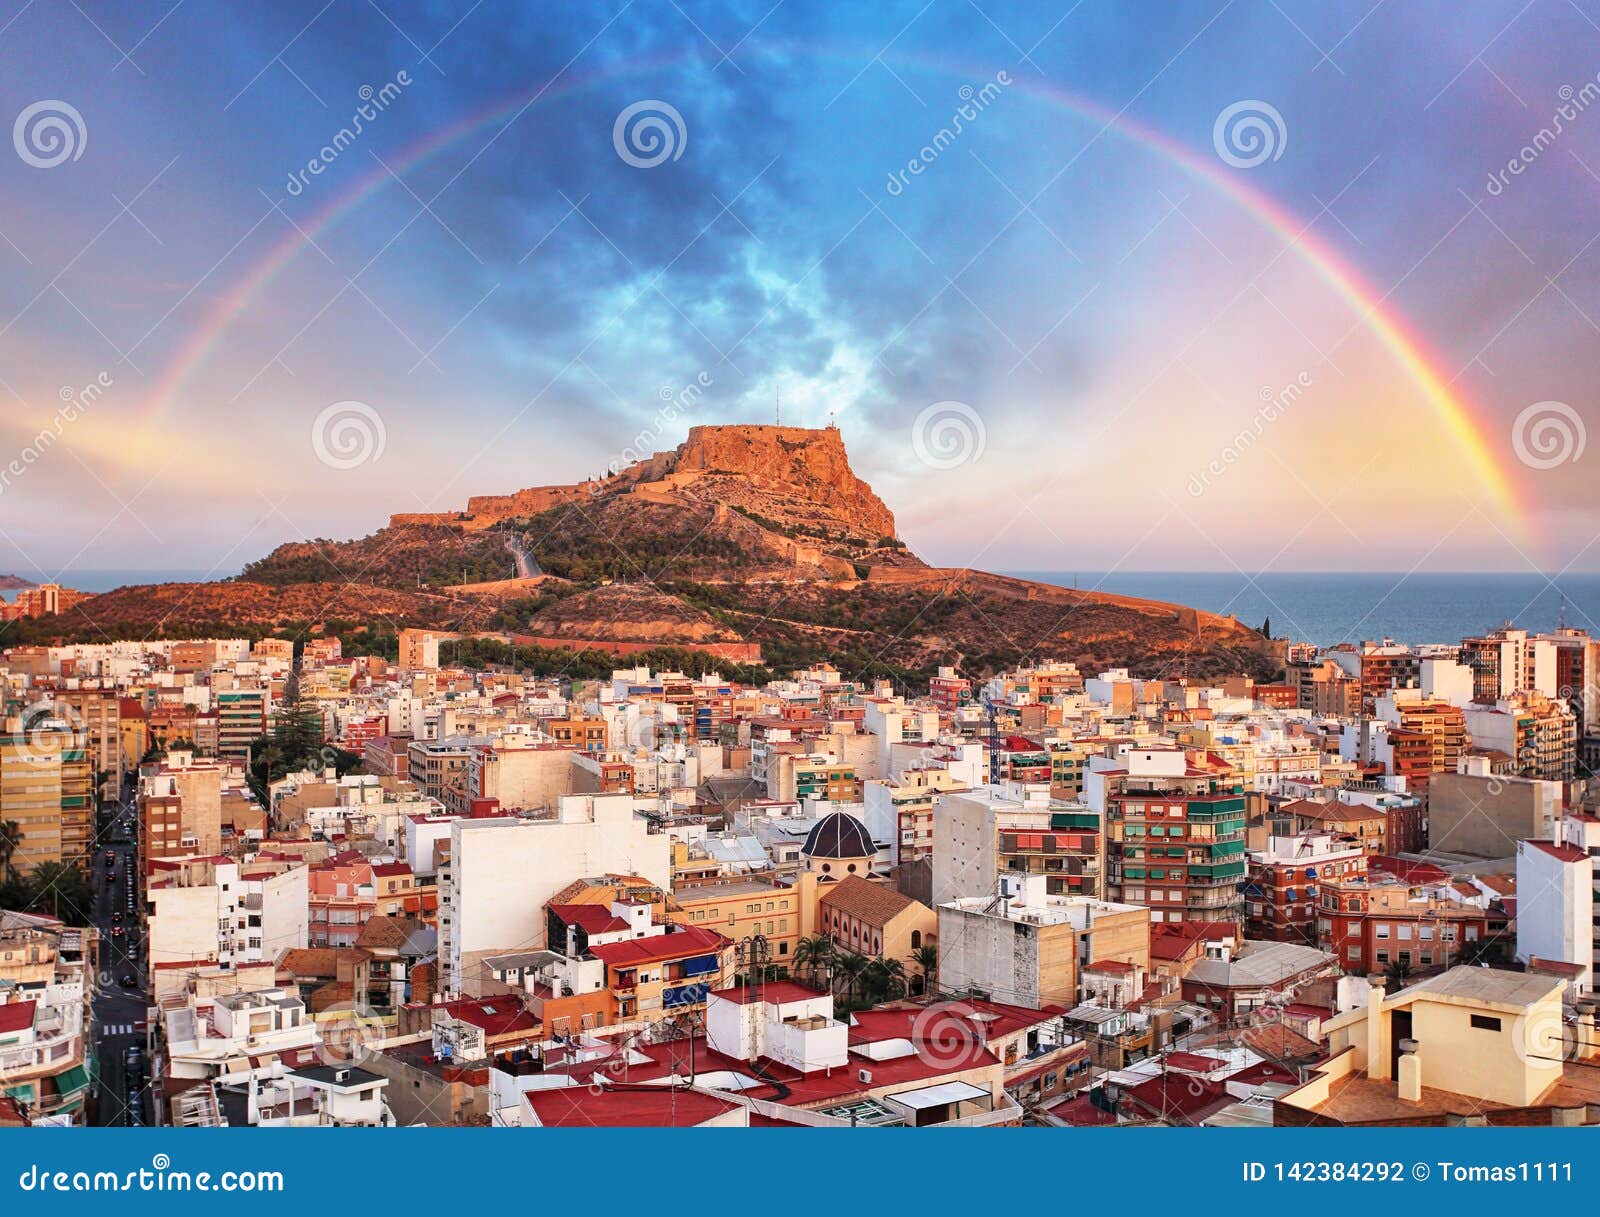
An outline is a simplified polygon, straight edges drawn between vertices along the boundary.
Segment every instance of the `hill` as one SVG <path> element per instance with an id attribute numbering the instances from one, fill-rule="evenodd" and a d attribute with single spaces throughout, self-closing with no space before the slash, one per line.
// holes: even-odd
<path id="1" fill-rule="evenodd" d="M 510 632 L 548 639 L 684 646 L 756 642 L 773 670 L 830 659 L 853 674 L 923 679 L 942 663 L 978 677 L 1027 659 L 1067 658 L 1090 670 L 1123 665 L 1143 675 L 1271 675 L 1282 667 L 1272 643 L 1237 620 L 1156 601 L 1068 589 L 980 572 L 929 567 L 899 540 L 892 512 L 852 470 L 839 430 L 767 426 L 697 426 L 683 444 L 596 480 L 470 498 L 461 512 L 394 515 L 386 527 L 362 539 L 293 542 L 248 565 L 239 581 L 120 589 L 100 596 L 56 621 L 61 637 L 98 637 L 359 625 L 388 634 L 404 626 Z"/>

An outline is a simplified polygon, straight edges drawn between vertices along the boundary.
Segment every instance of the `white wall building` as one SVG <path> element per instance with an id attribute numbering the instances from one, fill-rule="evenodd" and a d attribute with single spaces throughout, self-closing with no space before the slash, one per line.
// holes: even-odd
<path id="1" fill-rule="evenodd" d="M 1585 850 L 1573 844 L 1548 840 L 1522 840 L 1517 845 L 1517 958 L 1526 964 L 1534 959 L 1582 965 L 1583 971 L 1576 984 L 1580 992 L 1588 992 L 1592 988 L 1594 956 L 1593 901 L 1594 873 L 1592 860 Z"/>
<path id="2" fill-rule="evenodd" d="M 651 831 L 646 820 L 635 815 L 631 795 L 565 795 L 552 819 L 499 818 L 458 820 L 451 824 L 451 862 L 440 873 L 440 947 L 449 991 L 476 993 L 479 981 L 477 963 L 486 955 L 544 946 L 546 903 L 575 879 L 614 873 L 642 876 L 667 892 L 671 882 L 671 838 Z"/>

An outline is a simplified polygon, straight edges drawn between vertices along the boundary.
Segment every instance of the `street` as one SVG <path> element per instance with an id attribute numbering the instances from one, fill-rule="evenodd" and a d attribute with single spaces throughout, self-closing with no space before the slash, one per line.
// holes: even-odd
<path id="1" fill-rule="evenodd" d="M 98 1086 L 93 1124 L 113 1127 L 131 1122 L 126 1055 L 135 1044 L 144 1053 L 146 1041 L 144 1026 L 148 1011 L 144 991 L 143 949 L 136 873 L 135 812 L 132 783 L 125 786 L 113 815 L 98 834 L 91 872 L 95 895 L 95 922 L 100 940 L 100 956 L 93 1007 Z M 145 1096 L 137 1121 L 149 1122 L 150 1102 Z M 149 1080 L 148 1060 L 141 1063 L 140 1079 Z M 120 982 L 131 975 L 138 987 L 124 988 Z M 130 884 L 134 885 L 130 912 Z"/>

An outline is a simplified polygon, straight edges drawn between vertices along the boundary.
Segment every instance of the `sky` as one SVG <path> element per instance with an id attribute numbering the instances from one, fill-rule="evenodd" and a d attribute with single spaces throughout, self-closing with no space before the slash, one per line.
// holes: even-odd
<path id="1" fill-rule="evenodd" d="M 1600 6 L 1575 0 L 1498 3 L 1012 3 L 995 0 L 511 3 L 320 0 L 254 5 L 7 0 L 0 4 L 0 192 L 0 567 L 37 580 L 78 569 L 206 570 L 221 578 L 285 540 L 366 535 L 395 512 L 459 509 L 469 496 L 581 479 L 640 450 L 671 448 L 698 422 L 838 423 L 858 471 L 896 511 L 902 536 L 929 562 L 1007 570 L 1600 571 L 1600 503 L 1587 436 L 1600 369 Z"/>

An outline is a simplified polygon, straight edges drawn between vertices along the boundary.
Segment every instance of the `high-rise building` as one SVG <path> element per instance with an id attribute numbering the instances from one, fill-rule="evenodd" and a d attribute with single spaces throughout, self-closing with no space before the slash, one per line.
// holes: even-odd
<path id="1" fill-rule="evenodd" d="M 93 771 L 88 755 L 70 721 L 45 709 L 26 718 L 10 717 L 0 735 L 0 821 L 17 824 L 17 838 L 10 866 L 23 874 L 42 864 L 62 862 L 88 866 L 93 816 Z"/>
<path id="2" fill-rule="evenodd" d="M 217 692 L 218 732 L 218 756 L 241 759 L 247 756 L 251 745 L 267 732 L 268 702 L 267 690 L 260 687 L 241 687 Z"/>
<path id="3" fill-rule="evenodd" d="M 1246 873 L 1244 786 L 1229 767 L 1192 762 L 1186 752 L 1174 749 L 1132 749 L 1125 754 L 1125 768 L 1101 771 L 1106 784 L 1107 895 L 1110 899 L 1150 906 L 1152 922 L 1239 920 L 1241 913 L 1240 885 Z"/>

